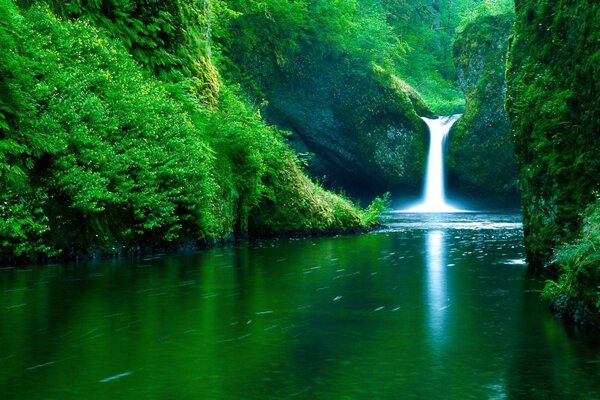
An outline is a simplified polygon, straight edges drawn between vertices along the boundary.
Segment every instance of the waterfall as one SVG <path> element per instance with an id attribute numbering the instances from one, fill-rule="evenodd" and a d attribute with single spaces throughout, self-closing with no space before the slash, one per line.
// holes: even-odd
<path id="1" fill-rule="evenodd" d="M 430 143 L 425 176 L 425 183 L 423 199 L 421 203 L 407 210 L 409 212 L 424 213 L 428 212 L 433 213 L 455 212 L 461 211 L 446 203 L 445 194 L 444 153 L 444 146 L 445 140 L 452 126 L 461 115 L 460 113 L 452 116 L 442 117 L 435 119 L 422 118 L 426 123 L 430 132 Z"/>

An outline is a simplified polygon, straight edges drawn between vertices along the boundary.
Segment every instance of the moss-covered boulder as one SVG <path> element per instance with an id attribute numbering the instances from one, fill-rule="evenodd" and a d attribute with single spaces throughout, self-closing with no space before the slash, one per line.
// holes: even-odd
<path id="1" fill-rule="evenodd" d="M 526 250 L 531 267 L 538 268 L 550 261 L 555 246 L 573 240 L 579 231 L 583 220 L 582 213 L 594 199 L 594 193 L 600 189 L 600 109 L 599 105 L 600 57 L 600 3 L 592 0 L 577 0 L 559 3 L 550 1 L 516 0 L 516 23 L 508 60 L 506 106 L 510 116 L 518 163 L 523 212 Z"/>
<path id="2" fill-rule="evenodd" d="M 508 115 L 504 108 L 505 92 L 505 67 L 509 35 L 515 14 L 507 14 L 482 17 L 468 25 L 454 43 L 454 61 L 461 87 L 465 94 L 466 107 L 463 116 L 457 121 L 450 135 L 450 150 L 448 158 L 449 170 L 452 180 L 459 188 L 461 193 L 482 193 L 507 201 L 518 198 L 516 187 L 517 171 Z"/>
<path id="3" fill-rule="evenodd" d="M 354 194 L 370 191 L 379 192 L 407 187 L 417 188 L 425 161 L 427 133 L 425 124 L 418 116 L 432 114 L 415 90 L 392 75 L 404 61 L 402 54 L 408 49 L 387 20 L 388 6 L 380 2 L 280 1 L 228 0 L 223 2 L 228 10 L 223 19 L 229 21 L 225 30 L 215 31 L 227 71 L 223 78 L 241 82 L 249 97 L 266 106 L 262 109 L 268 121 L 293 132 L 288 141 L 300 152 L 314 155 L 307 162 L 309 172 L 320 179 L 328 186 L 341 187 Z"/>
<path id="4" fill-rule="evenodd" d="M 299 151 L 312 153 L 312 158 L 308 162 L 308 169 L 312 175 L 324 179 L 326 184 L 343 187 L 351 191 L 379 191 L 417 186 L 422 176 L 427 144 L 426 126 L 419 116 L 432 114 L 418 93 L 406 83 L 376 65 L 351 66 L 342 57 L 328 62 L 316 59 L 307 60 L 302 74 L 294 76 L 281 76 L 274 80 L 266 92 L 268 101 L 267 118 L 272 122 L 293 132 L 289 142 Z"/>

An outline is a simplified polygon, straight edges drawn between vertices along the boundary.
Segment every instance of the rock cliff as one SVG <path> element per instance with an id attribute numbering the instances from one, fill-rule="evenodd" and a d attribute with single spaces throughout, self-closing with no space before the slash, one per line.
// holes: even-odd
<path id="1" fill-rule="evenodd" d="M 340 186 L 352 192 L 379 191 L 418 186 L 425 162 L 427 134 L 426 126 L 419 116 L 432 114 L 416 91 L 403 81 L 376 66 L 371 69 L 344 68 L 342 59 L 313 70 L 299 77 L 275 79 L 267 92 L 267 117 L 270 121 L 293 132 L 289 142 L 300 152 L 307 152 L 315 154 L 308 162 L 308 170 L 315 176 L 324 179 L 325 183 L 335 186 Z"/>
<path id="2" fill-rule="evenodd" d="M 465 95 L 466 108 L 463 116 L 457 122 L 450 135 L 449 170 L 452 179 L 458 186 L 461 193 L 473 192 L 509 201 L 517 198 L 517 171 L 514 151 L 512 143 L 509 118 L 504 106 L 506 88 L 504 78 L 509 35 L 514 18 L 513 13 L 482 17 L 467 26 L 454 43 L 454 61 L 461 87 Z"/>
<path id="3" fill-rule="evenodd" d="M 516 0 L 516 23 L 509 56 L 507 75 L 507 107 L 511 120 L 519 171 L 526 250 L 530 268 L 539 269 L 545 266 L 557 271 L 560 276 L 557 282 L 548 283 L 544 293 L 553 301 L 554 309 L 564 317 L 579 323 L 600 327 L 600 234 L 600 200 L 597 200 L 600 189 L 600 112 L 598 90 L 600 77 L 600 2 L 589 0 L 577 0 L 559 3 L 546 1 Z"/>
<path id="4" fill-rule="evenodd" d="M 511 120 L 518 163 L 524 218 L 525 238 L 529 260 L 532 265 L 539 267 L 548 262 L 556 245 L 574 238 L 578 232 L 582 222 L 582 212 L 594 199 L 594 193 L 600 189 L 600 111 L 598 100 L 598 83 L 600 79 L 600 5 L 594 1 L 579 0 L 560 5 L 550 2 L 540 2 L 528 0 L 517 0 L 515 4 L 517 16 L 507 72 L 507 108 Z"/>

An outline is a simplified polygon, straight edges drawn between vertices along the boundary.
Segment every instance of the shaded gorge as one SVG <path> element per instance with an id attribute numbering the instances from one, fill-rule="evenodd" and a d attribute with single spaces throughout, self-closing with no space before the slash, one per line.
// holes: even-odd
<path id="1" fill-rule="evenodd" d="M 538 300 L 542 281 L 527 275 L 519 214 L 476 214 L 418 215 L 389 213 L 384 229 L 365 235 L 268 241 L 175 256 L 98 262 L 82 265 L 54 265 L 40 268 L 0 270 L 0 388 L 1 399 L 106 399 L 210 398 L 221 399 L 445 398 L 599 398 L 600 348 L 598 338 L 567 329 L 547 312 L 547 305 Z"/>

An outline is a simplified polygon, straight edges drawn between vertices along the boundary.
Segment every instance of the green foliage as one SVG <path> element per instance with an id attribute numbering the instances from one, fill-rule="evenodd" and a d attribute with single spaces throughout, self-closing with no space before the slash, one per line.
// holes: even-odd
<path id="1" fill-rule="evenodd" d="M 401 39 L 407 43 L 408 50 L 404 58 L 404 62 L 397 68 L 397 74 L 418 90 L 435 113 L 446 115 L 462 112 L 464 106 L 463 94 L 456 79 L 456 74 L 452 60 L 451 47 L 456 34 L 456 28 L 460 22 L 462 13 L 480 3 L 482 0 L 464 0 L 460 1 L 446 0 L 433 2 L 425 0 L 414 1 L 392 1 L 386 2 L 389 6 L 390 22 Z"/>
<path id="2" fill-rule="evenodd" d="M 311 173 L 321 177 L 327 175 L 326 184 L 348 186 L 348 174 L 353 173 L 355 184 L 364 186 L 365 191 L 416 184 L 420 178 L 425 149 L 424 140 L 419 133 L 424 130 L 419 115 L 432 115 L 419 94 L 394 72 L 401 64 L 407 48 L 405 42 L 399 39 L 389 20 L 385 2 L 361 0 L 314 0 L 282 1 L 230 0 L 223 2 L 225 14 L 215 32 L 220 54 L 218 59 L 227 80 L 240 82 L 253 100 L 264 105 L 264 111 L 270 120 L 294 131 L 319 161 L 310 164 Z M 362 165 L 359 171 L 349 172 L 351 164 Z M 383 77 L 396 76 L 396 83 Z M 332 141 L 339 141 L 343 144 L 332 147 Z"/>
<path id="3" fill-rule="evenodd" d="M 222 188 L 229 188 L 228 196 L 234 204 L 238 226 L 237 230 L 242 234 L 248 230 L 248 218 L 252 209 L 259 207 L 264 196 L 272 196 L 273 189 L 272 184 L 266 177 L 271 169 L 283 168 L 283 172 L 288 172 L 286 168 L 282 167 L 280 159 L 288 151 L 283 142 L 283 136 L 281 132 L 264 124 L 258 112 L 242 101 L 236 93 L 240 90 L 236 88 L 225 87 L 222 92 L 219 101 L 220 112 L 212 113 L 209 117 L 204 128 L 211 139 L 211 143 L 217 155 L 219 162 L 217 166 Z"/>
<path id="4" fill-rule="evenodd" d="M 8 133 L 13 130 L 19 119 L 31 116 L 34 111 L 35 104 L 30 94 L 34 85 L 34 64 L 26 57 L 21 54 L 27 32 L 23 25 L 21 17 L 12 1 L 6 0 L 0 0 L 0 50 L 0 178 L 9 185 L 21 188 L 27 184 L 27 170 L 31 163 L 29 156 L 32 150 L 22 142 L 19 137 L 13 137 Z M 3 191 L 9 188 L 2 186 Z"/>
<path id="5" fill-rule="evenodd" d="M 224 87 L 219 103 L 223 111 L 212 114 L 206 126 L 219 160 L 219 165 L 222 187 L 229 187 L 229 195 L 235 208 L 237 231 L 242 234 L 246 232 L 256 235 L 265 235 L 269 236 L 292 233 L 312 233 L 322 231 L 337 231 L 372 226 L 375 212 L 370 212 L 373 216 L 366 218 L 366 213 L 361 212 L 349 201 L 331 193 L 311 181 L 300 169 L 300 162 L 292 151 L 282 142 L 283 132 L 264 124 L 258 113 L 241 100 L 237 93 L 239 88 Z"/>
<path id="6" fill-rule="evenodd" d="M 43 208 L 47 197 L 40 188 L 31 192 L 22 191 L 18 194 L 6 189 L 0 196 L 0 254 L 7 253 L 19 257 L 35 257 L 39 254 L 55 255 L 59 253 L 46 244 L 45 235 L 50 230 L 48 218 L 44 214 Z"/>
<path id="7" fill-rule="evenodd" d="M 440 62 L 436 61 L 433 55 L 425 53 L 413 54 L 411 52 L 410 59 L 404 67 L 400 67 L 400 75 L 405 76 L 406 81 L 418 89 L 428 105 L 437 115 L 450 115 L 462 112 L 465 106 L 464 96 L 453 74 L 450 78 L 446 78 L 439 73 L 438 69 L 441 68 Z"/>
<path id="8" fill-rule="evenodd" d="M 211 28 L 211 2 L 207 0 L 165 0 L 161 1 L 145 0 L 98 0 L 90 1 L 72 0 L 62 1 L 51 0 L 47 1 L 58 14 L 72 19 L 81 18 L 89 19 L 96 26 L 102 29 L 104 33 L 123 44 L 136 61 L 147 67 L 164 81 L 185 81 L 187 90 L 199 96 L 204 104 L 215 106 L 219 88 L 218 72 L 211 63 L 211 54 L 208 34 Z"/>
<path id="9" fill-rule="evenodd" d="M 406 81 L 417 89 L 435 112 L 446 114 L 458 112 L 464 108 L 463 96 L 457 82 L 451 55 L 451 47 L 458 26 L 466 23 L 476 16 L 496 14 L 512 6 L 512 0 L 493 3 L 485 0 L 432 1 L 330 0 L 222 0 L 215 7 L 219 22 L 214 30 L 227 77 L 244 82 L 244 86 L 260 98 L 265 96 L 273 79 L 306 79 L 302 74 L 310 64 L 326 63 L 341 57 L 356 70 L 356 79 L 365 79 L 368 75 L 369 64 L 375 63 Z"/>
<path id="10" fill-rule="evenodd" d="M 272 183 L 273 191 L 258 208 L 253 209 L 249 223 L 252 231 L 264 235 L 278 235 L 283 232 L 300 233 L 307 233 L 323 231 L 335 231 L 356 229 L 367 226 L 363 222 L 362 213 L 358 213 L 355 206 L 351 202 L 324 189 L 311 181 L 300 170 L 297 166 L 296 161 L 289 152 L 282 161 L 286 166 L 285 170 L 274 169 L 270 170 L 266 178 Z"/>
<path id="11" fill-rule="evenodd" d="M 238 79 L 239 67 L 243 73 L 250 73 L 262 85 L 266 85 L 274 72 L 281 72 L 291 74 L 301 72 L 302 64 L 317 52 L 322 56 L 337 54 L 344 54 L 350 62 L 358 60 L 367 66 L 371 61 L 386 66 L 397 62 L 404 51 L 404 44 L 397 40 L 385 19 L 383 11 L 379 2 L 351 0 L 270 0 L 266 1 L 250 0 L 223 0 L 217 8 L 220 23 L 215 33 L 227 66 L 234 66 L 230 72 Z"/>
<path id="12" fill-rule="evenodd" d="M 192 63 L 194 52 L 178 52 L 190 45 L 190 38 L 206 37 L 207 26 L 197 21 L 186 24 L 186 7 L 200 7 L 200 2 L 165 2 L 160 5 L 129 2 L 76 2 L 54 3 L 52 9 L 42 4 L 19 9 L 10 0 L 0 0 L 0 38 L 3 44 L 0 62 L 0 169 L 0 258 L 55 256 L 58 250 L 69 248 L 71 256 L 78 252 L 99 251 L 139 245 L 166 244 L 189 239 L 209 241 L 227 238 L 233 233 L 262 233 L 269 224 L 253 213 L 274 204 L 282 222 L 273 232 L 297 231 L 299 226 L 319 230 L 363 227 L 362 212 L 350 203 L 315 186 L 302 172 L 295 157 L 283 142 L 283 132 L 265 125 L 257 111 L 243 101 L 238 91 L 227 87 L 219 94 L 218 74 L 207 56 L 202 67 Z M 218 80 L 209 92 L 214 101 L 206 101 L 205 93 L 194 89 L 193 82 L 200 77 L 185 69 L 196 66 L 200 74 Z M 154 14 L 173 22 L 171 27 L 152 19 Z M 300 211 L 294 208 L 294 200 L 305 204 Z"/>
<path id="13" fill-rule="evenodd" d="M 597 155 L 600 151 L 600 111 L 598 107 L 597 84 L 600 78 L 600 51 L 597 45 L 600 35 L 597 25 L 600 20 L 600 6 L 597 2 L 580 0 L 559 6 L 552 2 L 520 1 L 516 3 L 517 16 L 507 71 L 507 106 L 513 129 L 513 138 L 519 166 L 519 175 L 524 217 L 525 241 L 531 265 L 539 268 L 550 259 L 554 248 L 562 243 L 573 241 L 582 224 L 581 212 L 594 200 L 594 191 L 600 190 L 600 162 Z"/>
<path id="14" fill-rule="evenodd" d="M 143 74 L 124 49 L 111 44 L 108 38 L 85 21 L 65 23 L 53 17 L 49 9 L 34 7 L 25 14 L 29 33 L 23 53 L 34 65 L 38 78 L 29 94 L 36 103 L 36 114 L 19 119 L 17 128 L 8 133 L 8 137 L 26 148 L 33 157 L 31 163 L 35 177 L 58 198 L 66 198 L 78 219 L 105 211 L 116 215 L 115 224 L 126 223 L 121 227 L 125 236 L 131 227 L 138 236 L 152 230 L 160 230 L 165 239 L 174 238 L 184 222 L 177 211 L 183 210 L 192 214 L 187 219 L 201 220 L 212 198 L 215 185 L 210 174 L 212 155 L 208 146 L 195 138 L 198 134 L 193 123 L 159 83 Z M 200 232 L 211 232 L 210 227 L 200 224 Z"/>
<path id="15" fill-rule="evenodd" d="M 559 265 L 561 271 L 561 275 L 557 282 L 553 281 L 548 281 L 544 290 L 543 295 L 554 302 L 561 312 L 573 315 L 573 308 L 586 310 L 586 315 L 577 315 L 577 318 L 585 319 L 587 323 L 592 323 L 595 317 L 595 324 L 599 324 L 600 302 L 600 198 L 595 203 L 589 207 L 587 215 L 584 219 L 581 235 L 572 242 L 563 244 L 555 250 L 553 262 Z"/>
<path id="16" fill-rule="evenodd" d="M 513 0 L 492 1 L 488 0 L 446 0 L 438 1 L 416 0 L 414 1 L 386 1 L 389 21 L 396 33 L 407 45 L 408 50 L 401 65 L 397 68 L 396 73 L 417 89 L 422 95 L 431 109 L 438 114 L 447 115 L 461 112 L 465 105 L 462 92 L 456 78 L 456 73 L 452 58 L 452 44 L 456 37 L 468 24 L 482 17 L 512 12 Z"/>
<path id="17" fill-rule="evenodd" d="M 459 33 L 464 31 L 466 27 L 487 16 L 502 15 L 510 14 L 514 15 L 514 0 L 483 0 L 480 4 L 462 10 L 460 14 L 461 19 L 456 29 Z"/>
<path id="18" fill-rule="evenodd" d="M 466 107 L 463 115 L 454 126 L 450 138 L 449 165 L 451 174 L 457 177 L 463 191 L 488 192 L 504 198 L 516 195 L 517 170 L 508 115 L 504 109 L 505 91 L 505 68 L 509 33 L 514 20 L 514 13 L 481 17 L 470 24 L 461 32 L 454 45 L 454 58 L 462 88 L 465 93 Z"/>
<path id="19" fill-rule="evenodd" d="M 370 205 L 366 208 L 364 216 L 364 222 L 368 225 L 375 225 L 381 223 L 381 214 L 391 209 L 391 194 L 388 192 L 383 195 L 383 196 L 375 198 Z"/>

